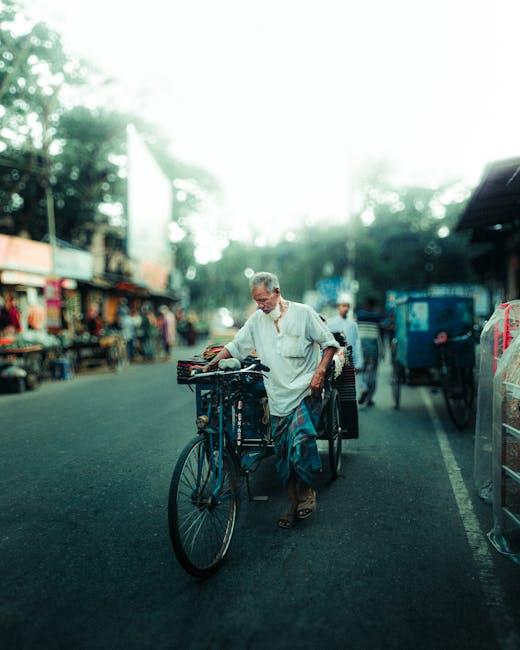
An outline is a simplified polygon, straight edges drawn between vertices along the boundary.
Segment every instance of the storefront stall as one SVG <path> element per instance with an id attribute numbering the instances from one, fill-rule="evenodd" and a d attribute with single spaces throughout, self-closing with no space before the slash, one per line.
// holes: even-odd
<path id="1" fill-rule="evenodd" d="M 4 300 L 7 294 L 11 294 L 15 299 L 20 313 L 22 329 L 42 327 L 45 317 L 44 309 L 45 305 L 44 290 L 47 278 L 51 272 L 52 266 L 52 258 L 51 247 L 47 244 L 21 238 L 4 235 L 0 235 L 0 297 Z"/>

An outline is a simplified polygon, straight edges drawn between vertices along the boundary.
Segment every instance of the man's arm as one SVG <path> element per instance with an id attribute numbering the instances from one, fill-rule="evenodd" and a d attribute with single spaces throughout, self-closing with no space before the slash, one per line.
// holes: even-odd
<path id="1" fill-rule="evenodd" d="M 316 398 L 321 397 L 321 393 L 324 387 L 325 379 L 327 370 L 332 359 L 337 350 L 337 347 L 326 347 L 324 350 L 319 364 L 312 378 L 310 386 L 312 396 Z"/>
<path id="2" fill-rule="evenodd" d="M 311 393 L 313 397 L 320 398 L 324 386 L 327 369 L 336 351 L 341 347 L 325 324 L 314 310 L 309 310 L 307 315 L 306 336 L 311 340 L 319 344 L 322 350 L 322 356 L 313 376 L 310 385 Z"/>
<path id="3" fill-rule="evenodd" d="M 226 344 L 222 351 L 217 354 L 204 368 L 204 372 L 210 371 L 217 367 L 220 360 L 233 357 L 242 360 L 254 347 L 254 343 L 251 331 L 250 319 L 248 319 L 242 328 L 237 333 L 231 343 Z"/>

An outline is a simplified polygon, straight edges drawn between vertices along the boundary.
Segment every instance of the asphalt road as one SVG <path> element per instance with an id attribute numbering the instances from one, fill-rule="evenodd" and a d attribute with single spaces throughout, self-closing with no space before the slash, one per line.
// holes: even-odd
<path id="1" fill-rule="evenodd" d="M 402 410 L 393 411 L 387 384 L 388 368 L 383 369 L 375 407 L 362 411 L 360 440 L 345 443 L 342 476 L 332 485 L 323 474 L 317 514 L 288 531 L 278 529 L 275 521 L 286 505 L 270 459 L 264 463 L 253 478 L 254 492 L 270 496 L 268 503 L 244 501 L 229 560 L 217 575 L 205 581 L 193 580 L 175 561 L 168 535 L 166 508 L 170 477 L 181 448 L 194 434 L 194 397 L 187 387 L 176 385 L 174 363 L 133 366 L 119 374 L 97 373 L 63 383 L 46 383 L 33 393 L 0 397 L 0 567 L 1 573 L 0 648 L 350 648 L 443 649 L 518 648 L 520 568 L 496 553 L 484 538 L 491 525 L 491 509 L 474 496 L 472 482 L 473 442 L 471 432 L 457 433 L 445 419 L 440 395 L 431 396 L 456 463 L 450 470 L 420 389 L 404 389 Z M 459 472 L 463 483 L 453 492 L 453 474 Z M 467 490 L 471 498 L 461 507 L 461 491 Z"/>

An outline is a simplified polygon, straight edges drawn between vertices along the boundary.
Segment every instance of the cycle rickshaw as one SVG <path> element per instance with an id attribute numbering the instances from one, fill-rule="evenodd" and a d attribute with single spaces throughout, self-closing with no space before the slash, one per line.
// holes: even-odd
<path id="1" fill-rule="evenodd" d="M 174 551 L 179 562 L 186 571 L 196 577 L 208 577 L 220 567 L 229 549 L 238 518 L 241 485 L 245 479 L 249 500 L 262 500 L 266 497 L 251 497 L 250 476 L 263 460 L 274 454 L 267 400 L 263 379 L 269 369 L 257 359 L 249 358 L 238 369 L 220 369 L 213 372 L 193 374 L 191 368 L 195 361 L 179 361 L 178 366 L 178 382 L 196 386 L 196 425 L 199 433 L 186 445 L 176 464 L 170 486 L 168 509 L 169 530 Z M 328 368 L 325 384 L 323 405 L 317 438 L 328 441 L 328 458 L 331 477 L 335 479 L 340 471 L 342 456 L 342 433 L 340 423 L 340 398 L 338 389 L 334 385 L 334 361 Z"/>
<path id="2" fill-rule="evenodd" d="M 475 364 L 475 346 L 473 332 L 473 302 L 471 298 L 452 296 L 419 296 L 415 295 L 404 297 L 397 301 L 395 316 L 396 331 L 392 346 L 392 366 L 391 385 L 395 409 L 400 409 L 402 386 L 433 386 L 441 388 L 449 416 L 458 429 L 462 429 L 468 425 L 472 415 L 475 392 L 473 369 Z"/>

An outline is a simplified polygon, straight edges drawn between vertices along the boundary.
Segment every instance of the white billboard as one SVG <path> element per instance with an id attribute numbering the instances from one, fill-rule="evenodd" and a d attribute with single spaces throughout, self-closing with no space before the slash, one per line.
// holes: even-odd
<path id="1" fill-rule="evenodd" d="M 166 177 L 133 125 L 128 125 L 127 132 L 128 179 L 128 222 L 127 253 L 135 263 L 135 280 L 155 289 L 165 289 L 172 262 L 172 256 L 168 228 L 171 220 L 172 198 L 172 189 L 170 180 Z"/>

